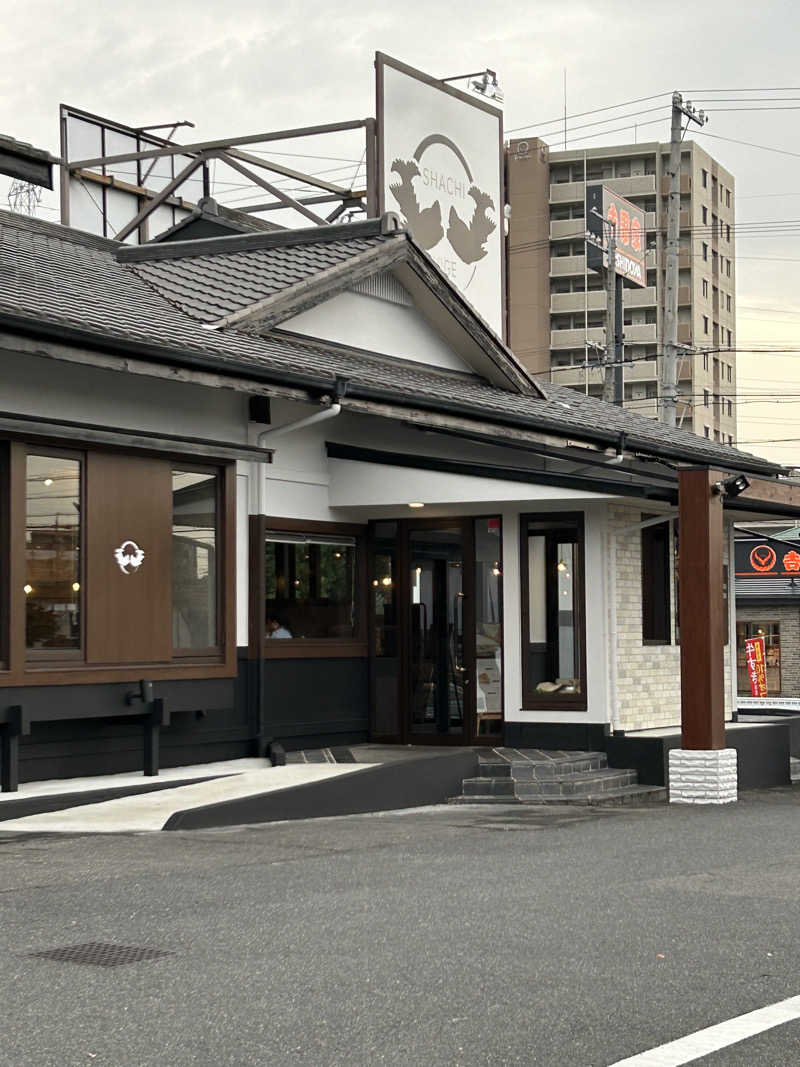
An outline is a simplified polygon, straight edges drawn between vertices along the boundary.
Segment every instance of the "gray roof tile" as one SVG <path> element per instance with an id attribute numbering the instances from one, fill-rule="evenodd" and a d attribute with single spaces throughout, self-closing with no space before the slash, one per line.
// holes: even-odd
<path id="1" fill-rule="evenodd" d="M 275 331 L 265 336 L 203 329 L 202 322 L 267 294 L 267 287 L 290 283 L 364 249 L 363 239 L 325 243 L 325 248 L 291 245 L 291 256 L 233 252 L 214 257 L 213 286 L 207 285 L 208 263 L 203 264 L 201 291 L 192 288 L 194 257 L 160 261 L 159 292 L 145 278 L 152 263 L 120 264 L 115 257 L 119 244 L 35 219 L 0 211 L 0 320 L 23 320 L 33 329 L 40 323 L 83 331 L 110 345 L 115 340 L 145 347 L 150 359 L 154 349 L 196 357 L 200 366 L 209 356 L 233 373 L 261 376 L 276 381 L 301 373 L 324 387 L 345 376 L 356 392 L 379 394 L 395 403 L 451 410 L 454 405 L 487 423 L 515 424 L 568 435 L 579 440 L 626 433 L 632 448 L 666 453 L 674 458 L 752 472 L 777 473 L 781 468 L 760 458 L 716 443 L 563 387 L 542 383 L 545 396 L 522 395 L 491 386 L 478 376 L 443 370 Z"/>

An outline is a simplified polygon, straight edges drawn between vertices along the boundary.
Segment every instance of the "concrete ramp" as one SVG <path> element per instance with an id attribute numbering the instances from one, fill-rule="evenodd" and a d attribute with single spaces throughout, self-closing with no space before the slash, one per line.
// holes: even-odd
<path id="1" fill-rule="evenodd" d="M 238 797 L 174 812 L 164 825 L 163 830 L 200 829 L 319 817 L 367 813 L 444 803 L 460 790 L 463 779 L 477 773 L 478 753 L 471 749 L 438 750 L 424 756 L 410 755 L 377 765 L 348 762 L 334 765 L 349 773 L 327 777 L 290 788 Z"/>

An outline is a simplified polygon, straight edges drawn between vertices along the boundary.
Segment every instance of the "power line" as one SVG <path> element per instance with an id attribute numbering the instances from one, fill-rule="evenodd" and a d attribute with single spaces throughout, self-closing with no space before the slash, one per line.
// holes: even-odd
<path id="1" fill-rule="evenodd" d="M 703 129 L 695 132 L 702 136 L 707 137 L 762 150 L 790 156 L 796 158 L 800 158 L 800 153 L 795 152 L 770 146 L 765 146 L 749 142 L 731 138 L 716 134 L 712 134 Z"/>
<path id="2" fill-rule="evenodd" d="M 625 107 L 670 95 L 667 91 L 613 105 L 606 106 L 567 116 L 560 115 L 557 119 L 530 123 L 522 126 L 509 129 L 503 132 L 507 133 L 514 133 L 519 131 L 553 125 L 567 121 L 610 110 L 618 110 Z"/>

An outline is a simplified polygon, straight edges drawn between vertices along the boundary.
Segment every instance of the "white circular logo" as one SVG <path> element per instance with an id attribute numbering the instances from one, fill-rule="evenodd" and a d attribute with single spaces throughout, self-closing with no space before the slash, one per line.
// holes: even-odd
<path id="1" fill-rule="evenodd" d="M 119 547 L 114 550 L 114 557 L 121 570 L 125 574 L 129 574 L 135 572 L 141 565 L 145 558 L 145 553 L 133 540 L 125 540 Z"/>

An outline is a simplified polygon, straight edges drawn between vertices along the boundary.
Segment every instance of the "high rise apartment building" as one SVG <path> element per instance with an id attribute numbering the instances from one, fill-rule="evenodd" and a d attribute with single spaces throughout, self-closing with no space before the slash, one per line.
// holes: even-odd
<path id="1" fill-rule="evenodd" d="M 624 405 L 656 418 L 661 414 L 661 380 L 669 144 L 651 143 L 581 150 L 551 151 L 542 141 L 511 140 L 507 155 L 507 190 L 511 210 L 509 232 L 509 331 L 512 350 L 533 373 L 598 396 L 603 390 L 603 370 L 597 366 L 605 345 L 606 297 L 604 276 L 586 267 L 584 206 L 587 183 L 601 182 L 646 211 L 647 287 L 624 290 Z M 734 178 L 697 144 L 688 140 L 682 147 L 681 174 L 678 343 L 683 347 L 678 365 L 679 393 L 677 415 L 680 425 L 715 440 L 731 443 L 736 435 Z"/>

